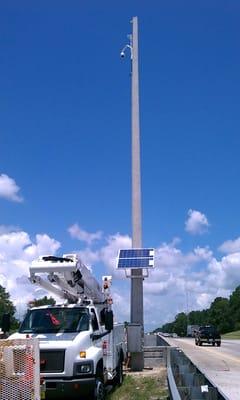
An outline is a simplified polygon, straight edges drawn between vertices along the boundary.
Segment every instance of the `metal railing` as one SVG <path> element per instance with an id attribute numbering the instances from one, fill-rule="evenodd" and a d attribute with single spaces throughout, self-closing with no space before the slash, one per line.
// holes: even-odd
<path id="1" fill-rule="evenodd" d="M 167 375 L 170 398 L 172 400 L 195 400 L 193 399 L 202 400 L 230 400 L 224 395 L 218 389 L 188 358 L 183 351 L 175 347 L 168 347 L 167 352 Z"/>

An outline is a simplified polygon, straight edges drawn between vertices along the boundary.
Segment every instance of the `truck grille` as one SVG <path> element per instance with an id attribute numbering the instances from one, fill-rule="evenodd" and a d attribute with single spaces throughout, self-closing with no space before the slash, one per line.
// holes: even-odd
<path id="1" fill-rule="evenodd" d="M 49 372 L 47 373 L 63 372 L 64 370 L 65 350 L 41 350 L 40 353 L 40 373 Z"/>

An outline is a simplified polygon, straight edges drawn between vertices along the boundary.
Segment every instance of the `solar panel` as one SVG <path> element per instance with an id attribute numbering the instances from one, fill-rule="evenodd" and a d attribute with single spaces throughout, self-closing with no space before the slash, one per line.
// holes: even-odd
<path id="1" fill-rule="evenodd" d="M 126 250 L 120 250 L 119 254 L 119 258 L 136 258 L 149 257 L 150 255 L 154 255 L 154 249 L 128 249 Z"/>
<path id="2" fill-rule="evenodd" d="M 125 249 L 119 250 L 119 252 L 117 266 L 118 269 L 124 269 L 131 268 L 129 269 L 138 268 L 143 268 L 141 269 L 149 268 L 153 268 L 154 266 L 154 250 L 155 249 L 151 248 L 143 249 Z"/>
<path id="3" fill-rule="evenodd" d="M 152 259 L 144 258 L 133 258 L 131 259 L 119 259 L 118 266 L 118 268 L 148 268 L 153 266 L 153 257 Z"/>

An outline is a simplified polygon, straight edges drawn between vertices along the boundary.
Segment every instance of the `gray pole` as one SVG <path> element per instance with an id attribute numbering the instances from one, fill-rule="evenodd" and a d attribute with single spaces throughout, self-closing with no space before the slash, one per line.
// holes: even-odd
<path id="1" fill-rule="evenodd" d="M 132 22 L 133 27 L 132 34 L 132 248 L 141 248 L 142 246 L 141 198 L 141 179 L 140 156 L 140 134 L 139 111 L 139 87 L 138 64 L 138 21 L 137 17 L 133 17 Z M 141 269 L 137 269 L 131 271 L 131 323 L 142 324 L 142 337 L 143 335 L 143 278 Z M 144 359 L 143 350 L 140 352 L 131 354 L 131 369 L 137 371 L 143 370 L 144 364 Z"/>

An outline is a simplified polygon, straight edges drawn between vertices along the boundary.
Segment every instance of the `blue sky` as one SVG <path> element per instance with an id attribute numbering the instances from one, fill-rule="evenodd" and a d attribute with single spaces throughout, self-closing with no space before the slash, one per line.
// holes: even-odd
<path id="1" fill-rule="evenodd" d="M 130 91 L 130 61 L 119 57 L 121 49 L 127 42 L 127 36 L 131 31 L 130 17 L 137 15 L 139 19 L 140 95 L 142 160 L 143 245 L 157 248 L 156 268 L 145 284 L 146 328 L 156 327 L 174 317 L 177 312 L 186 310 L 186 297 L 193 308 L 207 307 L 216 295 L 228 295 L 240 282 L 239 178 L 240 173 L 239 152 L 240 139 L 239 132 L 240 81 L 239 24 L 240 5 L 238 1 L 168 1 L 125 1 L 118 4 L 111 1 L 79 1 L 65 2 L 61 1 L 39 2 L 23 1 L 0 4 L 0 150 L 0 274 L 1 280 L 16 301 L 20 296 L 23 302 L 30 289 L 18 284 L 18 278 L 27 275 L 28 263 L 42 251 L 61 253 L 78 250 L 99 278 L 102 273 L 114 273 L 115 311 L 122 320 L 128 318 L 125 299 L 129 297 L 128 283 L 114 269 L 114 257 L 119 246 L 130 245 L 131 228 Z M 151 313 L 153 301 L 160 305 L 156 316 Z"/>

